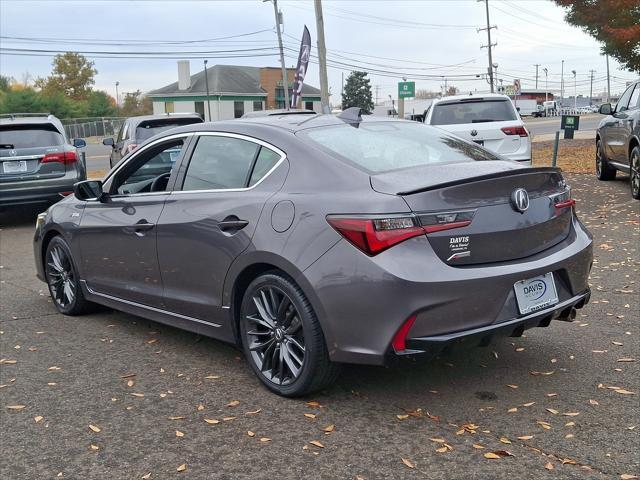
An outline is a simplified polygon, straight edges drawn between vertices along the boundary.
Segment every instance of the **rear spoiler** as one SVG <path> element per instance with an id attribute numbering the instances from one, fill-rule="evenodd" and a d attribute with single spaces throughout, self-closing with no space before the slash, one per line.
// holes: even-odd
<path id="1" fill-rule="evenodd" d="M 469 177 L 446 182 L 406 191 L 398 192 L 397 195 L 410 195 L 429 191 L 474 182 L 516 175 L 524 175 L 536 173 L 560 173 L 561 169 L 557 167 L 531 167 L 521 169 L 509 170 L 482 175 Z"/>

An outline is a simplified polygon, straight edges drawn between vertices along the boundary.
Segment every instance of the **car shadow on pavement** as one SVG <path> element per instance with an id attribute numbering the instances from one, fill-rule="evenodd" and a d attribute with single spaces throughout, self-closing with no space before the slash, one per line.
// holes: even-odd
<path id="1" fill-rule="evenodd" d="M 0 207 L 0 228 L 24 226 L 30 224 L 35 225 L 36 218 L 38 214 L 46 210 L 49 207 L 46 205 L 25 205 L 27 206 L 4 207 Z"/>

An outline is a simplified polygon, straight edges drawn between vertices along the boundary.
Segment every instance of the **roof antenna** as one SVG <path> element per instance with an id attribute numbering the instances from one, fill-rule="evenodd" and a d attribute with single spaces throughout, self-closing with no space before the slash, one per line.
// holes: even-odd
<path id="1" fill-rule="evenodd" d="M 362 121 L 362 109 L 359 107 L 349 107 L 336 116 L 348 123 L 358 123 Z"/>

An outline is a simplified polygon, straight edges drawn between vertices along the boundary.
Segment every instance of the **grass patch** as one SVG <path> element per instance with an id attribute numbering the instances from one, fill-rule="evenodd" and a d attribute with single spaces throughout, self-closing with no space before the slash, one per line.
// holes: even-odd
<path id="1" fill-rule="evenodd" d="M 561 139 L 559 143 L 557 164 L 564 172 L 579 173 L 595 173 L 595 140 L 591 139 L 579 139 L 567 140 Z M 545 141 L 532 143 L 532 157 L 534 166 L 551 166 L 553 157 L 553 149 L 554 141 Z"/>

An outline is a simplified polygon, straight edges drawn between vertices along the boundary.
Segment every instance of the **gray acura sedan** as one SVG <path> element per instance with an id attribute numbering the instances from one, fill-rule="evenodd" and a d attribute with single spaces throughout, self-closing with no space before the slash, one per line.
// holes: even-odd
<path id="1" fill-rule="evenodd" d="M 38 277 L 46 282 L 58 311 L 77 316 L 97 303 L 239 345 L 256 375 L 270 390 L 285 396 L 299 396 L 327 386 L 336 378 L 339 363 L 383 364 L 394 357 L 437 353 L 464 339 L 466 344 L 485 344 L 496 335 L 519 336 L 527 328 L 549 325 L 553 319 L 570 320 L 589 299 L 588 275 L 592 262 L 592 238 L 576 216 L 570 189 L 557 168 L 531 168 L 505 159 L 438 129 L 414 122 L 361 117 L 358 109 L 348 109 L 339 116 L 323 115 L 267 116 L 185 126 L 152 137 L 102 180 L 77 183 L 74 194 L 38 216 L 34 247 Z"/>

